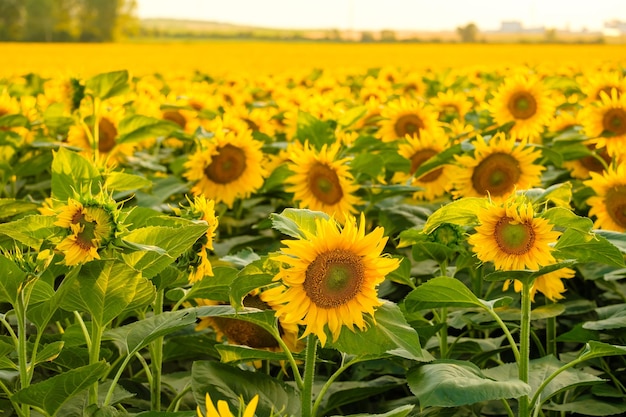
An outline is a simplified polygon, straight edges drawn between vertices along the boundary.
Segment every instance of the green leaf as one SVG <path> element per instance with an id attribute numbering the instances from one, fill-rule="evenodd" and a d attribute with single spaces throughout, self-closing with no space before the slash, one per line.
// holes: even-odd
<path id="1" fill-rule="evenodd" d="M 103 182 L 102 178 L 98 170 L 93 163 L 89 161 L 81 155 L 61 147 L 54 154 L 52 165 L 51 188 L 52 198 L 67 202 L 68 198 L 73 197 L 78 193 L 90 192 L 95 195 L 99 192 L 99 187 Z"/>
<path id="2" fill-rule="evenodd" d="M 41 350 L 37 352 L 36 360 L 35 361 L 35 365 L 39 364 L 43 362 L 48 362 L 52 361 L 59 355 L 63 348 L 65 343 L 62 341 L 57 341 L 45 345 Z"/>
<path id="3" fill-rule="evenodd" d="M 367 106 L 356 106 L 351 108 L 346 111 L 338 118 L 337 123 L 344 127 L 349 127 L 364 116 L 367 112 Z"/>
<path id="4" fill-rule="evenodd" d="M 39 251 L 44 240 L 55 234 L 57 228 L 54 224 L 57 218 L 53 216 L 37 215 L 30 215 L 11 222 L 0 224 L 0 245 L 7 246 L 8 249 L 13 247 L 15 241 Z M 3 242 L 2 235 L 11 239 L 7 242 Z"/>
<path id="5" fill-rule="evenodd" d="M 507 398 L 517 398 L 530 393 L 530 386 L 515 377 L 503 379 L 492 379 L 488 377 L 477 367 L 469 362 L 447 360 L 419 366 L 410 370 L 407 374 L 407 381 L 412 392 L 419 400 L 421 407 L 437 406 L 442 407 L 456 407 L 486 401 Z"/>
<path id="6" fill-rule="evenodd" d="M 198 317 L 220 317 L 240 320 L 255 324 L 274 335 L 278 335 L 277 321 L 274 310 L 267 310 L 261 311 L 255 308 L 247 308 L 237 311 L 229 305 L 215 305 L 211 306 L 193 307 Z"/>
<path id="7" fill-rule="evenodd" d="M 545 266 L 536 271 L 532 270 L 522 270 L 496 271 L 488 274 L 483 278 L 487 281 L 501 281 L 515 279 L 523 282 L 526 281 L 530 284 L 535 279 L 540 276 L 563 268 L 570 267 L 577 263 L 577 261 L 573 259 L 569 259 Z"/>
<path id="8" fill-rule="evenodd" d="M 35 210 L 39 207 L 39 204 L 23 200 L 20 200 L 12 198 L 0 198 L 0 220 L 9 218 L 19 214 Z"/>
<path id="9" fill-rule="evenodd" d="M 613 266 L 624 267 L 624 257 L 617 247 L 616 247 L 603 237 L 597 234 L 586 234 L 574 229 L 567 229 L 561 236 L 555 246 L 556 251 L 555 256 L 562 259 L 576 259 L 579 263 L 590 262 L 602 263 Z"/>
<path id="10" fill-rule="evenodd" d="M 374 320 L 366 317 L 369 327 L 364 331 L 357 330 L 353 331 L 347 328 L 343 328 L 337 341 L 329 343 L 329 345 L 345 353 L 356 355 L 382 355 L 389 354 L 419 361 L 428 361 L 434 358 L 426 351 L 421 349 L 418 334 L 407 322 L 397 305 L 389 301 L 385 301 L 382 305 L 375 310 Z"/>
<path id="11" fill-rule="evenodd" d="M 272 213 L 269 215 L 272 222 L 272 227 L 284 234 L 296 238 L 306 238 L 305 231 L 314 235 L 316 231 L 316 225 L 315 220 L 319 218 L 322 219 L 329 219 L 329 217 L 326 213 L 304 209 L 285 208 L 280 214 Z"/>
<path id="12" fill-rule="evenodd" d="M 220 355 L 221 362 L 226 363 L 235 363 L 248 362 L 258 360 L 263 360 L 278 361 L 287 360 L 287 355 L 283 352 L 274 352 L 266 350 L 256 349 L 245 346 L 220 344 L 215 346 L 216 349 Z"/>
<path id="13" fill-rule="evenodd" d="M 228 267 L 214 267 L 213 270 L 214 276 L 196 282 L 188 292 L 185 297 L 186 300 L 197 298 L 228 302 L 230 295 L 230 287 L 239 271 L 237 269 Z"/>
<path id="14" fill-rule="evenodd" d="M 181 128 L 176 124 L 167 120 L 150 117 L 142 115 L 135 114 L 126 117 L 120 121 L 118 128 L 119 132 L 119 136 L 116 141 L 118 143 L 135 143 L 147 139 L 158 137 L 167 137 L 175 130 Z"/>
<path id="15" fill-rule="evenodd" d="M 103 336 L 103 340 L 110 340 L 116 342 L 121 348 L 124 355 L 132 355 L 156 339 L 189 326 L 195 325 L 196 317 L 195 311 L 188 309 L 171 312 L 165 312 L 157 315 L 106 331 Z"/>
<path id="16" fill-rule="evenodd" d="M 440 264 L 447 260 L 451 259 L 455 253 L 454 250 L 443 244 L 435 242 L 416 242 L 412 248 L 412 253 L 414 261 L 433 260 Z"/>
<path id="17" fill-rule="evenodd" d="M 544 405 L 542 409 L 546 410 L 555 411 L 572 415 L 579 415 L 597 416 L 601 417 L 613 415 L 622 415 L 626 414 L 626 403 L 622 401 L 608 401 L 604 399 L 601 400 L 597 399 L 590 395 L 583 395 L 578 397 L 573 401 L 562 404 L 556 404 L 552 403 Z"/>
<path id="18" fill-rule="evenodd" d="M 178 219 L 178 223 L 184 222 L 177 227 L 157 226 L 150 226 L 133 230 L 124 236 L 124 241 L 136 244 L 149 246 L 159 248 L 165 251 L 165 255 L 161 250 L 145 251 L 139 250 L 122 256 L 126 263 L 138 270 L 147 278 L 151 278 L 171 264 L 182 254 L 186 251 L 192 249 L 194 244 L 208 229 L 207 223 L 203 222 L 184 221 L 183 219 Z"/>
<path id="19" fill-rule="evenodd" d="M 154 296 L 154 292 L 149 292 L 147 299 L 145 296 L 146 288 L 151 288 L 144 285 L 145 280 L 140 273 L 127 265 L 113 260 L 96 260 L 82 266 L 78 277 L 72 281 L 71 286 L 65 293 L 61 301 L 61 308 L 71 312 L 75 310 L 89 312 L 93 320 L 102 327 L 119 315 L 138 297 L 149 302 Z"/>
<path id="20" fill-rule="evenodd" d="M 192 366 L 192 389 L 197 403 L 204 409 L 205 393 L 209 393 L 214 404 L 221 400 L 226 401 L 232 411 L 240 408 L 240 396 L 247 405 L 255 395 L 259 395 L 259 401 L 256 412 L 257 417 L 268 417 L 278 410 L 284 415 L 301 415 L 299 393 L 290 385 L 262 373 L 245 371 L 232 366 L 213 361 L 195 361 Z"/>
<path id="21" fill-rule="evenodd" d="M 328 122 L 320 120 L 314 116 L 308 113 L 302 111 L 298 111 L 297 122 L 297 131 L 296 136 L 303 144 L 306 140 L 316 149 L 320 150 L 325 143 L 329 145 L 335 142 L 335 137 L 332 129 Z"/>
<path id="22" fill-rule="evenodd" d="M 415 407 L 414 405 L 406 405 L 394 408 L 393 410 L 382 414 L 351 414 L 350 417 L 406 417 L 412 412 Z M 334 417 L 339 417 L 337 416 L 331 416 Z"/>
<path id="23" fill-rule="evenodd" d="M 28 126 L 29 122 L 28 118 L 21 114 L 7 114 L 0 116 L 0 128 L 24 127 Z M 0 129 L 1 131 L 5 129 Z"/>
<path id="24" fill-rule="evenodd" d="M 13 305 L 17 304 L 18 293 L 23 284 L 27 274 L 18 267 L 14 262 L 3 255 L 0 254 L 0 271 L 2 271 L 0 281 L 0 302 L 7 302 Z"/>
<path id="25" fill-rule="evenodd" d="M 115 171 L 108 174 L 105 181 L 104 188 L 113 191 L 124 191 L 137 190 L 151 187 L 153 182 L 142 176 Z"/>
<path id="26" fill-rule="evenodd" d="M 423 229 L 424 233 L 429 234 L 439 226 L 444 223 L 449 223 L 464 226 L 473 225 L 477 223 L 477 214 L 479 210 L 485 208 L 489 203 L 488 199 L 484 198 L 469 197 L 454 201 L 436 210 L 428 219 Z"/>
<path id="27" fill-rule="evenodd" d="M 233 282 L 230 291 L 230 303 L 236 308 L 241 308 L 243 299 L 252 291 L 267 286 L 273 282 L 273 275 L 265 273 L 251 273 L 248 271 L 242 270 Z"/>
<path id="28" fill-rule="evenodd" d="M 551 186 L 546 189 L 541 189 L 537 188 L 528 190 L 524 192 L 525 196 L 531 199 L 531 200 L 535 206 L 551 203 L 560 207 L 569 207 L 572 197 L 572 186 L 570 182 L 566 182 L 562 183 L 558 183 Z"/>
<path id="29" fill-rule="evenodd" d="M 595 331 L 614 329 L 622 328 L 626 327 L 626 304 L 621 304 L 621 308 L 614 312 L 606 317 L 600 317 L 600 320 L 592 321 L 588 321 L 584 323 L 582 327 L 587 330 L 597 330 Z"/>
<path id="30" fill-rule="evenodd" d="M 553 225 L 566 229 L 573 229 L 583 233 L 587 233 L 593 228 L 593 223 L 589 218 L 578 216 L 568 209 L 561 207 L 554 207 L 545 211 L 540 217 L 547 219 Z"/>
<path id="31" fill-rule="evenodd" d="M 364 174 L 368 176 L 373 179 L 377 178 L 380 174 L 382 170 L 384 163 L 382 157 L 376 154 L 366 153 L 361 153 L 356 156 L 350 163 L 350 169 L 355 175 L 360 174 Z"/>
<path id="32" fill-rule="evenodd" d="M 330 387 L 320 405 L 321 410 L 325 410 L 320 414 L 327 415 L 332 410 L 338 409 L 342 406 L 360 401 L 366 401 L 370 399 L 374 396 L 397 388 L 402 387 L 406 384 L 406 380 L 386 375 L 367 381 L 347 381 L 343 382 L 339 381 L 334 382 Z"/>
<path id="33" fill-rule="evenodd" d="M 467 286 L 457 279 L 448 277 L 437 277 L 429 280 L 419 286 L 408 294 L 405 299 L 405 307 L 408 312 L 415 312 L 426 309 L 445 307 L 475 307 L 486 308 L 482 302 L 467 288 Z"/>
<path id="34" fill-rule="evenodd" d="M 129 75 L 127 70 L 123 70 L 121 71 L 117 71 L 98 74 L 85 81 L 85 86 L 87 90 L 97 97 L 103 100 L 109 98 L 125 93 L 129 88 L 128 79 L 129 81 Z"/>
<path id="35" fill-rule="evenodd" d="M 594 230 L 595 234 L 603 237 L 608 240 L 608 241 L 619 249 L 622 254 L 626 254 L 626 233 L 606 230 Z"/>
<path id="36" fill-rule="evenodd" d="M 613 356 L 626 355 L 626 346 L 612 345 L 600 342 L 594 341 L 589 341 L 581 352 L 577 359 L 584 361 L 594 358 L 609 356 Z"/>
<path id="37" fill-rule="evenodd" d="M 108 371 L 109 366 L 104 362 L 100 362 L 77 368 L 61 374 L 53 376 L 41 382 L 36 383 L 15 393 L 11 398 L 14 402 L 31 405 L 45 410 L 49 415 L 54 416 L 64 403 L 74 396 L 90 386 L 104 376 Z"/>
<path id="38" fill-rule="evenodd" d="M 437 168 L 454 160 L 454 156 L 462 153 L 463 152 L 461 144 L 457 144 L 448 148 L 425 161 L 420 165 L 413 175 L 415 178 L 419 178 Z"/>

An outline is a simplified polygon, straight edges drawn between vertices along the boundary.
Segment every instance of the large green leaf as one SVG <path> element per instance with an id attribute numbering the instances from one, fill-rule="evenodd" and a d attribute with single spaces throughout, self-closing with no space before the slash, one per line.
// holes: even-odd
<path id="1" fill-rule="evenodd" d="M 568 209 L 563 207 L 553 207 L 542 213 L 541 217 L 547 219 L 553 225 L 566 229 L 573 229 L 586 234 L 592 229 L 593 223 L 589 218 L 578 216 Z"/>
<path id="2" fill-rule="evenodd" d="M 449 223 L 463 226 L 474 225 L 477 221 L 477 214 L 479 210 L 486 207 L 489 203 L 488 199 L 484 198 L 468 197 L 450 203 L 438 209 L 429 217 L 423 228 L 424 233 L 430 233 L 443 223 Z"/>
<path id="3" fill-rule="evenodd" d="M 329 145 L 335 142 L 335 137 L 330 125 L 327 121 L 323 121 L 308 113 L 299 110 L 297 117 L 297 131 L 296 136 L 303 144 L 306 140 L 315 148 L 319 150 L 323 145 L 327 144 Z"/>
<path id="4" fill-rule="evenodd" d="M 231 410 L 238 410 L 241 396 L 246 404 L 256 395 L 260 395 L 256 413 L 257 417 L 268 417 L 278 410 L 284 415 L 300 416 L 300 401 L 299 394 L 291 385 L 259 372 L 244 371 L 233 366 L 212 361 L 195 361 L 192 366 L 192 388 L 196 402 L 204 408 L 205 394 L 209 393 L 214 404 L 221 400 L 227 401 Z"/>
<path id="5" fill-rule="evenodd" d="M 157 226 L 150 226 L 134 230 L 123 237 L 125 242 L 161 249 L 152 251 L 139 250 L 122 256 L 126 263 L 141 271 L 146 278 L 151 278 L 171 264 L 182 254 L 186 251 L 191 249 L 196 241 L 209 229 L 205 222 L 198 222 L 186 221 L 186 225 L 181 224 L 177 227 Z"/>
<path id="6" fill-rule="evenodd" d="M 605 238 L 597 234 L 591 234 L 583 233 L 575 229 L 567 229 L 561 236 L 555 246 L 556 252 L 556 256 L 561 259 L 575 259 L 579 262 L 595 262 L 620 267 L 624 267 L 624 257 L 618 248 L 612 244 Z"/>
<path id="7" fill-rule="evenodd" d="M 100 186 L 103 182 L 101 175 L 95 165 L 82 156 L 76 153 L 61 147 L 58 151 L 54 153 L 54 158 L 52 164 L 51 189 L 52 197 L 65 202 L 69 197 L 74 197 L 76 193 L 89 192 L 93 194 L 97 194 Z"/>
<path id="8" fill-rule="evenodd" d="M 319 218 L 328 219 L 329 217 L 326 213 L 304 209 L 285 208 L 280 214 L 273 213 L 269 215 L 272 222 L 272 227 L 284 234 L 296 238 L 306 238 L 304 231 L 315 234 L 316 228 L 315 220 Z"/>
<path id="9" fill-rule="evenodd" d="M 142 189 L 151 187 L 152 182 L 146 178 L 142 176 L 115 171 L 107 174 L 104 188 L 113 191 L 125 191 Z"/>
<path id="10" fill-rule="evenodd" d="M 419 399 L 421 407 L 437 406 L 442 407 L 455 407 L 484 401 L 511 398 L 517 398 L 530 393 L 532 387 L 515 377 L 499 379 L 488 378 L 478 367 L 469 362 L 447 360 L 424 365 L 413 368 L 407 374 L 408 385 L 415 396 Z"/>
<path id="11" fill-rule="evenodd" d="M 379 414 L 351 414 L 350 417 L 406 417 L 412 412 L 415 407 L 414 405 L 405 405 L 403 406 L 397 407 L 390 411 L 385 413 Z M 339 417 L 337 416 L 331 416 L 334 417 Z"/>
<path id="12" fill-rule="evenodd" d="M 154 295 L 151 291 L 146 298 L 144 293 L 152 287 L 145 287 L 145 280 L 138 271 L 121 262 L 112 260 L 98 260 L 83 265 L 77 278 L 72 281 L 71 286 L 65 293 L 60 306 L 69 311 L 79 310 L 89 312 L 93 320 L 102 327 L 119 315 L 137 298 L 150 301 Z"/>
<path id="13" fill-rule="evenodd" d="M 35 210 L 39 207 L 39 204 L 33 202 L 11 198 L 0 198 L 0 219 L 7 219 L 18 214 L 19 214 Z"/>
<path id="14" fill-rule="evenodd" d="M 18 293 L 27 275 L 14 262 L 3 255 L 0 254 L 0 280 L 0 302 L 7 302 L 15 305 L 17 301 Z"/>
<path id="15" fill-rule="evenodd" d="M 579 355 L 578 360 L 588 360 L 594 358 L 609 356 L 613 356 L 626 355 L 626 346 L 613 345 L 605 343 L 594 341 L 589 341 Z"/>
<path id="16" fill-rule="evenodd" d="M 129 74 L 127 70 L 123 70 L 119 71 L 116 71 L 98 74 L 85 81 L 85 88 L 96 97 L 104 100 L 121 94 L 127 91 L 129 87 L 128 81 L 129 79 Z"/>
<path id="17" fill-rule="evenodd" d="M 332 410 L 338 409 L 342 406 L 353 403 L 370 399 L 371 397 L 402 386 L 406 385 L 406 380 L 387 375 L 366 381 L 356 381 L 334 382 L 330 387 L 320 405 L 321 409 L 323 410 L 322 415 L 327 415 Z"/>
<path id="18" fill-rule="evenodd" d="M 287 355 L 283 352 L 276 352 L 265 350 L 251 348 L 247 346 L 220 344 L 215 346 L 216 349 L 220 355 L 220 358 L 223 363 L 232 363 L 249 362 L 257 360 L 269 360 L 276 361 L 287 360 Z"/>
<path id="19" fill-rule="evenodd" d="M 582 327 L 588 330 L 604 330 L 622 328 L 626 327 L 626 304 L 619 304 L 597 309 L 599 316 L 599 320 L 585 322 Z"/>
<path id="20" fill-rule="evenodd" d="M 230 287 L 237 275 L 238 270 L 228 267 L 220 267 L 222 266 L 213 268 L 214 276 L 208 277 L 195 283 L 185 295 L 185 299 L 192 299 L 196 298 L 203 299 L 207 299 L 217 301 L 228 301 L 230 296 Z"/>
<path id="21" fill-rule="evenodd" d="M 603 417 L 613 415 L 626 415 L 626 402 L 622 401 L 608 401 L 605 399 L 601 399 L 595 398 L 589 395 L 584 395 L 579 397 L 578 397 L 573 401 L 562 404 L 556 404 L 552 403 L 544 405 L 545 410 L 557 411 L 571 415 L 583 415 Z"/>
<path id="22" fill-rule="evenodd" d="M 342 328 L 339 338 L 334 342 L 328 344 L 345 353 L 356 355 L 382 355 L 390 354 L 418 361 L 428 361 L 434 358 L 426 351 L 421 349 L 418 334 L 407 322 L 397 305 L 389 301 L 385 301 L 381 306 L 376 309 L 373 320 L 366 317 L 369 327 L 364 331 L 356 330 L 352 331 L 347 328 Z"/>
<path id="23" fill-rule="evenodd" d="M 426 309 L 444 307 L 479 307 L 484 308 L 484 304 L 471 292 L 467 286 L 457 279 L 448 277 L 435 277 L 422 284 L 408 294 L 405 299 L 405 306 L 407 311 L 412 312 Z"/>
<path id="24" fill-rule="evenodd" d="M 5 246 L 6 249 L 13 249 L 15 241 L 39 251 L 44 240 L 55 234 L 56 226 L 53 225 L 57 218 L 52 216 L 38 215 L 30 215 L 8 223 L 0 224 L 0 245 Z M 5 236 L 10 239 L 4 239 L 3 236 Z"/>
<path id="25" fill-rule="evenodd" d="M 32 385 L 19 391 L 11 397 L 12 401 L 19 403 L 32 405 L 40 408 L 46 411 L 49 415 L 54 416 L 64 403 L 78 393 L 87 388 L 97 381 L 107 373 L 109 366 L 103 362 L 93 364 L 77 368 L 61 374 L 54 376 Z"/>
<path id="26" fill-rule="evenodd" d="M 142 320 L 106 331 L 103 336 L 103 340 L 112 340 L 118 344 L 125 355 L 132 355 L 144 347 L 157 338 L 195 324 L 196 318 L 196 313 L 192 310 L 181 310 L 172 312 L 165 312 Z"/>
<path id="27" fill-rule="evenodd" d="M 135 114 L 126 117 L 119 122 L 119 136 L 116 143 L 135 143 L 142 140 L 158 137 L 168 137 L 174 130 L 181 129 L 177 124 L 167 120 L 150 117 L 142 115 Z"/>

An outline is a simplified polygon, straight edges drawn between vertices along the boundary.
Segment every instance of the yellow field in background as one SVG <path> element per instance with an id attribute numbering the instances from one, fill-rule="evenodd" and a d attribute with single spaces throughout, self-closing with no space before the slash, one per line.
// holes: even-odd
<path id="1" fill-rule="evenodd" d="M 34 72 L 46 75 L 65 73 L 84 76 L 113 70 L 128 69 L 134 76 L 161 72 L 187 74 L 195 70 L 211 74 L 238 72 L 261 74 L 289 71 L 302 71 L 318 68 L 334 70 L 390 66 L 416 69 L 479 66 L 494 68 L 522 64 L 536 64 L 575 66 L 601 65 L 605 62 L 626 62 L 626 45 L 570 45 L 487 44 L 350 44 L 213 41 L 200 43 L 90 44 L 46 44 L 0 43 L 0 75 L 14 75 Z"/>

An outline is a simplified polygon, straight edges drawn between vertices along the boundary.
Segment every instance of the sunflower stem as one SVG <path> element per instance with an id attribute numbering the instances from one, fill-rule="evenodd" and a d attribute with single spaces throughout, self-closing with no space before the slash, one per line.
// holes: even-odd
<path id="1" fill-rule="evenodd" d="M 316 416 L 318 414 L 318 410 L 322 400 L 325 394 L 335 380 L 348 368 L 354 364 L 362 361 L 362 359 L 356 358 L 351 359 L 347 362 L 343 363 L 346 354 L 342 352 L 342 363 L 341 367 L 334 372 L 324 384 L 320 390 L 316 399 L 313 406 L 313 416 Z"/>
<path id="2" fill-rule="evenodd" d="M 15 306 L 15 310 L 18 330 L 17 334 L 18 338 L 17 343 L 18 361 L 20 380 L 20 388 L 22 389 L 27 388 L 30 384 L 29 371 L 30 363 L 29 365 L 28 360 L 26 330 L 26 303 L 24 295 L 24 290 L 23 286 L 18 293 L 17 302 Z M 23 404 L 22 407 L 21 414 L 27 417 L 30 416 L 30 408 L 28 404 Z"/>
<path id="3" fill-rule="evenodd" d="M 440 335 L 440 359 L 447 359 L 448 345 L 447 319 L 447 308 L 442 306 L 440 313 L 440 322 L 442 326 L 439 333 Z"/>
<path id="4" fill-rule="evenodd" d="M 302 401 L 301 412 L 302 417 L 312 417 L 312 390 L 316 363 L 317 343 L 317 338 L 314 334 L 307 335 L 307 343 L 305 361 L 304 377 L 301 401 Z"/>
<path id="5" fill-rule="evenodd" d="M 556 332 L 556 317 L 551 317 L 547 319 L 546 328 L 546 351 L 548 355 L 557 355 Z M 546 298 L 546 304 L 555 304 L 547 298 Z"/>
<path id="6" fill-rule="evenodd" d="M 164 338 L 161 336 L 150 343 L 149 347 L 151 362 L 150 364 L 152 376 L 152 380 L 150 385 L 151 391 L 151 411 L 160 411 L 161 405 L 161 382 L 163 353 L 163 344 Z M 164 289 L 157 290 L 156 298 L 153 304 L 153 311 L 155 315 L 163 314 Z"/>
<path id="7" fill-rule="evenodd" d="M 89 364 L 91 365 L 99 362 L 100 352 L 100 348 L 103 330 L 103 328 L 96 320 L 92 318 L 91 345 L 89 351 Z M 98 405 L 98 382 L 96 381 L 91 385 L 89 392 L 89 404 Z"/>
<path id="8" fill-rule="evenodd" d="M 530 339 L 531 309 L 531 296 L 530 292 L 531 288 L 530 284 L 524 281 L 523 284 L 521 294 L 521 310 L 520 333 L 520 343 L 519 372 L 519 379 L 528 384 L 529 382 Z M 528 395 L 525 395 L 519 398 L 519 417 L 530 417 L 530 404 Z"/>

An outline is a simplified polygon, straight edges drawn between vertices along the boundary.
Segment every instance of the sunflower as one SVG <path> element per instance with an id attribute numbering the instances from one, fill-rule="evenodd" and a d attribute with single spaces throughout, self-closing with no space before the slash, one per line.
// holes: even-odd
<path id="1" fill-rule="evenodd" d="M 488 141 L 480 135 L 472 142 L 475 148 L 473 156 L 466 155 L 460 156 L 455 155 L 455 159 L 459 165 L 453 177 L 455 191 L 452 192 L 457 197 L 478 197 L 489 196 L 495 199 L 504 198 L 516 189 L 526 189 L 539 185 L 541 181 L 541 172 L 546 168 L 532 163 L 541 156 L 540 152 L 527 145 L 526 141 L 517 142 L 514 137 L 506 138 L 504 133 L 498 132 Z"/>
<path id="2" fill-rule="evenodd" d="M 55 225 L 66 229 L 68 234 L 57 246 L 58 250 L 65 254 L 65 264 L 70 266 L 91 261 L 100 258 L 98 250 L 109 242 L 115 236 L 115 217 L 108 207 L 81 203 L 77 200 L 70 198 L 67 204 L 60 209 Z"/>
<path id="3" fill-rule="evenodd" d="M 202 141 L 200 147 L 183 166 L 188 170 L 183 175 L 189 180 L 195 183 L 191 190 L 194 195 L 203 195 L 218 202 L 223 202 L 231 209 L 236 198 L 246 198 L 262 186 L 267 172 L 263 167 L 263 160 L 262 143 L 253 139 L 249 130 L 238 132 L 226 132 L 220 128 L 210 140 Z"/>
<path id="4" fill-rule="evenodd" d="M 589 216 L 596 216 L 594 226 L 598 228 L 612 230 L 622 232 L 626 232 L 626 162 L 623 162 L 616 167 L 611 167 L 601 174 L 593 172 L 590 173 L 591 179 L 583 183 L 595 191 L 596 195 L 588 199 L 587 203 L 590 207 Z"/>
<path id="5" fill-rule="evenodd" d="M 603 92 L 609 95 L 614 88 L 617 92 L 618 96 L 622 95 L 626 90 L 626 77 L 617 71 L 591 71 L 576 79 L 583 93 L 585 94 L 586 98 L 585 102 L 588 104 L 601 99 L 601 93 Z"/>
<path id="6" fill-rule="evenodd" d="M 596 149 L 595 143 L 587 143 L 586 147 L 589 150 L 590 154 L 575 160 L 565 161 L 563 163 L 563 167 L 569 170 L 570 174 L 573 178 L 584 179 L 590 178 L 590 172 L 601 173 L 609 165 L 611 164 L 613 158 L 608 155 L 606 148 Z"/>
<path id="7" fill-rule="evenodd" d="M 569 268 L 563 268 L 537 277 L 533 282 L 530 289 L 531 300 L 534 301 L 536 293 L 539 292 L 543 294 L 552 301 L 556 301 L 564 298 L 563 294 L 566 290 L 565 286 L 562 279 L 572 279 L 575 275 L 575 271 Z M 522 289 L 522 283 L 517 280 L 513 281 L 515 291 L 519 293 Z M 502 287 L 505 292 L 509 287 L 512 281 L 507 280 Z"/>
<path id="8" fill-rule="evenodd" d="M 344 325 L 354 331 L 355 326 L 362 331 L 367 327 L 363 314 L 373 315 L 375 308 L 382 304 L 377 295 L 377 286 L 384 280 L 385 276 L 397 268 L 399 264 L 399 260 L 381 256 L 382 251 L 387 241 L 382 227 L 377 227 L 369 234 L 365 235 L 365 219 L 362 213 L 358 227 L 354 217 L 350 218 L 341 229 L 333 218 L 315 218 L 316 232 L 303 231 L 305 238 L 296 240 L 286 240 L 282 242 L 287 246 L 274 258 L 283 264 L 275 279 L 280 281 L 286 288 L 271 295 L 275 303 L 283 305 L 277 309 L 276 315 L 284 321 L 306 325 L 303 337 L 309 334 L 316 334 L 323 346 L 327 339 L 325 327 L 329 329 L 335 341 L 338 337 Z"/>
<path id="9" fill-rule="evenodd" d="M 452 90 L 448 90 L 445 92 L 439 92 L 436 97 L 432 98 L 431 103 L 439 111 L 439 121 L 450 122 L 453 120 L 458 120 L 462 122 L 465 120 L 465 116 L 472 106 L 468 100 L 466 95 L 462 93 L 457 93 Z"/>
<path id="10" fill-rule="evenodd" d="M 411 136 L 415 135 L 420 136 L 421 132 L 426 131 L 430 131 L 438 129 L 440 125 L 437 119 L 437 113 L 420 102 L 413 100 L 407 100 L 402 98 L 396 101 L 390 103 L 381 112 L 382 120 L 379 122 L 380 126 L 378 137 L 384 142 L 392 142 L 400 138 L 404 138 L 407 134 Z"/>
<path id="11" fill-rule="evenodd" d="M 219 317 L 200 317 L 200 321 L 196 327 L 196 332 L 210 327 L 215 331 L 217 340 L 222 341 L 226 340 L 231 344 L 248 346 L 252 348 L 274 351 L 280 351 L 280 346 L 273 336 L 258 325 L 239 319 Z M 253 291 L 244 297 L 242 304 L 246 307 L 262 310 L 275 310 L 279 307 L 274 300 L 276 293 L 282 291 L 281 286 L 269 289 Z M 283 321 L 279 317 L 278 324 L 278 329 L 282 340 L 291 352 L 300 352 L 303 348 L 303 344 L 299 337 L 299 329 L 296 323 Z M 196 305 L 218 305 L 222 303 L 216 301 L 203 299 L 195 299 Z"/>
<path id="12" fill-rule="evenodd" d="M 555 105 L 549 97 L 549 92 L 543 85 L 539 78 L 531 76 L 527 77 L 517 75 L 507 79 L 504 83 L 496 92 L 489 104 L 489 109 L 496 123 L 502 125 L 511 122 L 515 122 L 509 133 L 517 139 L 526 139 L 533 141 L 538 140 L 544 128 L 553 116 Z"/>
<path id="13" fill-rule="evenodd" d="M 223 400 L 219 400 L 217 403 L 217 409 L 214 405 L 208 392 L 205 394 L 205 402 L 206 414 L 203 415 L 200 406 L 197 407 L 197 413 L 198 417 L 235 417 L 230 410 L 227 402 Z M 243 417 L 254 417 L 260 396 L 258 394 L 253 397 L 245 408 L 242 414 L 237 414 Z M 243 399 L 242 402 L 243 407 Z"/>
<path id="14" fill-rule="evenodd" d="M 286 180 L 286 191 L 294 193 L 294 200 L 298 202 L 300 207 L 335 215 L 338 220 L 343 222 L 347 214 L 356 212 L 355 206 L 361 204 L 361 200 L 354 195 L 358 187 L 348 169 L 347 158 L 337 159 L 342 144 L 336 142 L 330 146 L 326 145 L 318 152 L 306 142 L 303 146 L 290 146 L 290 162 L 287 167 L 294 174 Z"/>
<path id="15" fill-rule="evenodd" d="M 411 181 L 411 185 L 424 188 L 423 190 L 415 192 L 413 198 L 424 200 L 432 200 L 443 195 L 451 189 L 452 184 L 451 167 L 447 165 L 442 166 L 417 178 L 413 175 L 422 164 L 436 155 L 447 149 L 449 145 L 447 137 L 442 132 L 438 134 L 433 134 L 424 131 L 421 137 L 412 136 L 406 136 L 406 143 L 400 144 L 397 152 L 411 162 L 411 166 L 409 175 L 399 172 L 394 175 L 394 182 L 398 183 L 402 182 Z"/>
<path id="16" fill-rule="evenodd" d="M 606 94 L 604 91 L 600 92 L 601 100 L 593 105 L 589 105 L 581 111 L 581 116 L 584 132 L 598 148 L 606 147 L 609 155 L 613 156 L 623 151 L 626 147 L 626 94 L 618 95 L 617 90 L 613 89 L 610 95 Z"/>
<path id="17" fill-rule="evenodd" d="M 487 206 L 479 211 L 477 216 L 479 224 L 475 229 L 476 233 L 468 237 L 468 242 L 479 259 L 483 262 L 493 262 L 497 270 L 516 270 L 529 269 L 536 270 L 543 266 L 555 263 L 555 259 L 552 254 L 552 244 L 556 242 L 561 233 L 554 230 L 546 219 L 536 217 L 531 203 L 521 201 L 519 197 L 513 195 L 502 203 L 489 202 Z"/>

